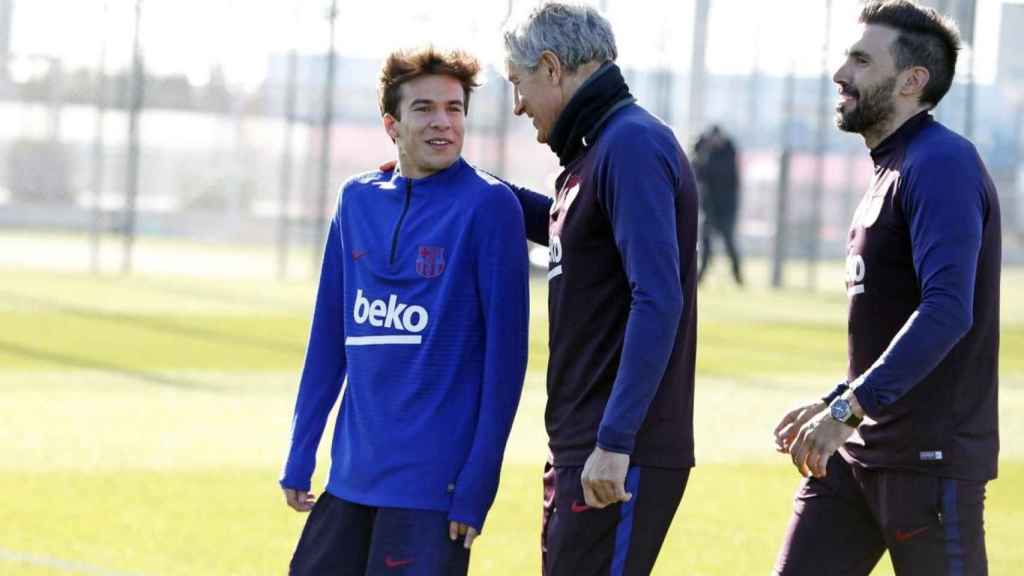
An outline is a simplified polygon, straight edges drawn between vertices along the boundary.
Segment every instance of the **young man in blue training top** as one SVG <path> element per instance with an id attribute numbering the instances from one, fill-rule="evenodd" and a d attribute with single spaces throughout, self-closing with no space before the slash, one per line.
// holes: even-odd
<path id="1" fill-rule="evenodd" d="M 497 489 L 503 453 L 520 395 L 526 366 L 528 330 L 528 276 L 524 222 L 517 200 L 506 186 L 470 166 L 461 157 L 465 116 L 480 64 L 467 54 L 426 49 L 393 53 L 384 63 L 380 80 L 380 103 L 384 127 L 398 148 L 398 170 L 370 172 L 351 179 L 342 188 L 328 235 L 309 342 L 295 408 L 290 447 L 280 483 L 290 507 L 310 514 L 291 562 L 291 574 L 465 574 L 471 543 L 481 530 Z M 332 462 L 325 492 L 317 499 L 309 493 L 317 445 L 347 376 L 331 450 Z"/>
<path id="2" fill-rule="evenodd" d="M 849 362 L 847 378 L 830 396 L 787 413 L 774 432 L 779 451 L 787 452 L 805 479 L 797 494 L 793 518 L 775 568 L 776 575 L 868 575 L 887 549 L 897 575 L 983 575 L 987 573 L 982 505 L 987 482 L 996 477 L 998 446 L 997 403 L 1001 239 L 999 203 L 995 188 L 972 143 L 936 122 L 929 114 L 952 84 L 959 45 L 958 31 L 949 20 L 908 0 L 868 1 L 861 13 L 862 34 L 833 78 L 841 93 L 836 115 L 839 129 L 862 134 L 875 166 L 873 180 L 852 220 L 848 238 Z"/>
<path id="3" fill-rule="evenodd" d="M 693 462 L 693 404 L 696 333 L 696 279 L 697 189 L 690 166 L 672 130 L 637 104 L 614 61 L 618 53 L 610 23 L 592 7 L 546 2 L 505 35 L 508 77 L 514 88 L 515 114 L 531 117 L 539 142 L 548 144 L 565 169 L 557 180 L 555 199 L 518 189 L 530 239 L 549 246 L 549 299 L 550 353 L 547 380 L 546 424 L 552 458 L 545 473 L 544 524 L 542 530 L 543 570 L 546 576 L 592 574 L 649 575 L 683 494 Z"/>

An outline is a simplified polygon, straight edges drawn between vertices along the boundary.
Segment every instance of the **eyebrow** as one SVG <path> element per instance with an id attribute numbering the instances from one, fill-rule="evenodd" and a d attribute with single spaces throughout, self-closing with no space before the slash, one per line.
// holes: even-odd
<path id="1" fill-rule="evenodd" d="M 870 55 L 866 52 L 860 49 L 846 50 L 846 55 L 849 57 L 858 57 L 870 60 L 872 59 Z"/>
<path id="2" fill-rule="evenodd" d="M 431 105 L 435 103 L 435 101 L 428 99 L 422 99 L 415 99 L 410 103 L 410 107 L 411 107 L 423 104 Z M 446 102 L 447 106 L 453 105 L 464 106 L 464 102 L 461 100 L 451 100 Z"/>

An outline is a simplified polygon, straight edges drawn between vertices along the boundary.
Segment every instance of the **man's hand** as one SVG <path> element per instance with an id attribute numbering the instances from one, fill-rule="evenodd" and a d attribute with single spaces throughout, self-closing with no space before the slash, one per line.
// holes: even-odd
<path id="1" fill-rule="evenodd" d="M 282 488 L 284 493 L 287 505 L 296 511 L 301 512 L 309 512 L 315 503 L 316 497 L 307 491 L 303 491 L 286 488 Z"/>
<path id="2" fill-rule="evenodd" d="M 825 412 L 815 416 L 801 427 L 789 449 L 793 463 L 803 476 L 813 475 L 818 478 L 825 477 L 827 470 L 827 462 L 843 443 L 851 436 L 855 429 L 833 419 L 829 413 Z"/>
<path id="3" fill-rule="evenodd" d="M 776 450 L 781 453 L 789 453 L 791 446 L 801 428 L 812 418 L 827 408 L 826 404 L 819 400 L 817 402 L 796 408 L 787 413 L 776 427 L 774 431 L 776 447 Z"/>
<path id="4" fill-rule="evenodd" d="M 455 521 L 451 521 L 449 527 L 449 536 L 452 541 L 456 541 L 459 536 L 464 536 L 464 545 L 465 549 L 470 549 L 473 542 L 479 533 L 475 528 L 463 523 Z"/>
<path id="5" fill-rule="evenodd" d="M 585 502 L 589 506 L 600 509 L 617 502 L 627 502 L 632 498 L 632 494 L 625 492 L 624 485 L 630 458 L 628 454 L 622 454 L 606 451 L 599 447 L 596 447 L 586 461 L 581 476 L 581 480 Z"/>

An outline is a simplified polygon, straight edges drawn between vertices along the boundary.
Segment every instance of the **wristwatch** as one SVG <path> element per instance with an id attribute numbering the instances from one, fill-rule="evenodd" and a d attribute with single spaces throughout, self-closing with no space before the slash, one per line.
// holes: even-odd
<path id="1" fill-rule="evenodd" d="M 831 404 L 829 408 L 831 417 L 835 420 L 841 423 L 849 426 L 855 428 L 861 423 L 862 419 L 855 415 L 848 400 L 842 397 L 837 397 Z"/>

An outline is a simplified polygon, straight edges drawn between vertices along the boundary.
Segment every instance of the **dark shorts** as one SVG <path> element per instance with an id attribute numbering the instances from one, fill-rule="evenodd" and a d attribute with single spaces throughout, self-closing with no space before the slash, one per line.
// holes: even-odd
<path id="1" fill-rule="evenodd" d="M 290 565 L 289 574 L 296 576 L 420 575 L 431 576 L 465 575 L 468 569 L 469 551 L 465 549 L 461 537 L 456 543 L 449 539 L 447 512 L 390 508 L 369 507 L 343 500 L 324 492 L 318 499 L 307 520 Z"/>
<path id="2" fill-rule="evenodd" d="M 686 486 L 691 469 L 673 470 L 634 466 L 628 470 L 625 489 L 634 495 L 629 502 L 616 504 L 602 509 L 589 508 L 585 506 L 581 482 L 582 467 L 553 467 L 549 464 L 545 467 L 542 539 L 542 563 L 544 576 L 591 576 L 648 575 L 651 571 Z"/>
<path id="3" fill-rule="evenodd" d="M 985 576 L 987 568 L 983 523 L 983 505 L 986 483 L 957 480 L 898 470 L 870 470 L 847 462 L 837 453 L 829 460 L 826 478 L 804 480 L 798 491 L 787 535 L 775 567 L 775 575 L 794 576 L 809 574 L 855 576 L 868 575 L 885 551 L 889 552 L 897 576 Z"/>

